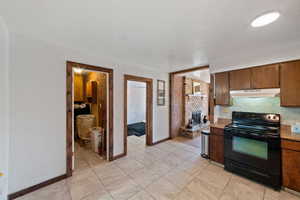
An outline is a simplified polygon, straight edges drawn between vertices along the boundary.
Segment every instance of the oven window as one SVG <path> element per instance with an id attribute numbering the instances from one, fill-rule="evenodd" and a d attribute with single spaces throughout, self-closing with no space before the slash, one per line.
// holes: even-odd
<path id="1" fill-rule="evenodd" d="M 263 159 L 267 160 L 268 158 L 268 144 L 265 142 L 252 139 L 245 138 L 233 136 L 233 151 L 249 155 Z"/>

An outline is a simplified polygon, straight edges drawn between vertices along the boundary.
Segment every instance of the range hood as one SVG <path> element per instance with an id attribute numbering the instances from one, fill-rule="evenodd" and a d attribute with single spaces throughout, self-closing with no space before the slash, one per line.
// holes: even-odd
<path id="1" fill-rule="evenodd" d="M 280 96 L 280 88 L 276 88 L 274 89 L 263 89 L 245 90 L 236 90 L 230 91 L 230 95 L 233 97 L 254 97 L 252 98 L 259 97 L 275 97 Z"/>

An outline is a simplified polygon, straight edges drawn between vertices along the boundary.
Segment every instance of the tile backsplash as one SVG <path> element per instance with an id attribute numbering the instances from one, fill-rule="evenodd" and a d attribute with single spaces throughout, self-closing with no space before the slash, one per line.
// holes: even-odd
<path id="1" fill-rule="evenodd" d="M 232 106 L 216 106 L 216 111 L 217 117 L 222 118 L 231 118 L 231 115 L 232 111 L 256 112 L 263 113 L 276 113 L 281 114 L 281 119 L 283 124 L 287 124 L 291 125 L 295 122 L 300 122 L 300 107 L 298 108 L 286 107 L 280 107 L 280 98 L 278 97 L 265 97 L 259 98 L 239 97 L 235 97 L 233 98 L 232 99 Z"/>

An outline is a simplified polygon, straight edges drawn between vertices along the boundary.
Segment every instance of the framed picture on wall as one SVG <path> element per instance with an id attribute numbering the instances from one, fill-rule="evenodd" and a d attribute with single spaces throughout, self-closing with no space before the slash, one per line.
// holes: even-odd
<path id="1" fill-rule="evenodd" d="M 165 81 L 161 80 L 157 80 L 157 105 L 160 106 L 164 106 L 165 104 Z"/>
<path id="2" fill-rule="evenodd" d="M 201 86 L 200 82 L 196 81 L 194 81 L 192 82 L 193 88 L 193 95 L 197 95 L 201 94 Z"/>

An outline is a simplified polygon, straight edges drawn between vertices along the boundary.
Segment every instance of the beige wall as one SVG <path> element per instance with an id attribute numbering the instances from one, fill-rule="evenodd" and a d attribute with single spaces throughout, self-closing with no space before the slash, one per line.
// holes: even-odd
<path id="1" fill-rule="evenodd" d="M 128 74 L 150 78 L 156 83 L 157 79 L 168 81 L 168 73 L 155 70 L 151 67 L 121 63 L 105 57 L 98 53 L 91 55 L 54 45 L 22 35 L 11 33 L 9 69 L 11 75 L 9 81 L 10 101 L 10 105 L 12 115 L 9 117 L 10 121 L 9 182 L 9 194 L 29 187 L 61 175 L 66 173 L 66 60 L 114 69 L 113 77 L 114 111 L 113 119 L 114 121 L 114 133 L 113 137 L 114 143 L 113 154 L 116 156 L 124 152 L 124 123 L 124 109 L 123 105 L 124 85 L 124 74 Z M 156 106 L 157 95 L 156 90 L 156 84 L 153 84 L 153 142 L 165 139 L 169 136 L 169 116 L 168 95 L 165 106 Z M 168 83 L 166 91 L 168 94 Z"/>

